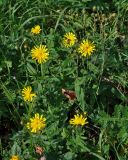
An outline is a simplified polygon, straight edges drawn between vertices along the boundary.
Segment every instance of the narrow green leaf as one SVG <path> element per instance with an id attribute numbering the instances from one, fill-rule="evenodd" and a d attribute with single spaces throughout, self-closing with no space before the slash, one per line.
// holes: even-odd
<path id="1" fill-rule="evenodd" d="M 36 71 L 30 63 L 27 63 L 27 68 L 28 72 L 32 75 L 36 75 L 37 72 Z"/>

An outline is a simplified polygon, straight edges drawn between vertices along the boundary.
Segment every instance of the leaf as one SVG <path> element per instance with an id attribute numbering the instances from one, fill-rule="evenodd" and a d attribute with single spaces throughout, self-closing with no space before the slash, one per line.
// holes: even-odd
<path id="1" fill-rule="evenodd" d="M 30 63 L 27 63 L 27 68 L 28 72 L 32 75 L 36 75 L 38 73 L 36 71 Z"/>
<path id="2" fill-rule="evenodd" d="M 97 68 L 93 63 L 89 62 L 88 61 L 88 66 L 89 70 L 93 72 L 94 74 L 98 74 L 99 72 L 98 66 Z"/>
<path id="3" fill-rule="evenodd" d="M 17 142 L 14 142 L 14 144 L 11 149 L 12 156 L 13 155 L 20 155 L 21 153 L 21 149 Z"/>
<path id="4" fill-rule="evenodd" d="M 72 160 L 74 155 L 75 154 L 71 152 L 67 152 L 64 156 L 65 160 Z"/>
<path id="5" fill-rule="evenodd" d="M 80 96 L 80 103 L 83 111 L 84 111 L 85 103 L 84 91 L 82 87 L 81 89 Z"/>
<path id="6" fill-rule="evenodd" d="M 8 68 L 11 68 L 12 66 L 12 61 L 4 61 Z"/>
<path id="7" fill-rule="evenodd" d="M 3 90 L 4 95 L 6 96 L 10 103 L 13 103 L 16 97 L 16 96 L 15 92 L 14 92 L 6 87 L 3 83 L 1 83 L 1 87 Z"/>
<path id="8" fill-rule="evenodd" d="M 61 135 L 63 139 L 68 137 L 68 134 L 65 128 L 64 127 L 61 133 Z"/>
<path id="9" fill-rule="evenodd" d="M 83 27 L 80 23 L 76 22 L 74 22 L 74 26 L 77 28 L 78 28 L 82 29 Z"/>
<path id="10" fill-rule="evenodd" d="M 100 160 L 105 160 L 105 159 L 96 153 L 92 152 L 90 152 L 90 154 L 96 157 Z"/>
<path id="11" fill-rule="evenodd" d="M 82 89 L 81 87 L 78 83 L 77 85 L 77 81 L 75 84 L 75 91 L 77 99 L 79 102 L 82 110 L 84 111 L 85 105 L 85 99 L 83 87 Z"/>
<path id="12" fill-rule="evenodd" d="M 0 5 L 3 5 L 4 1 L 2 0 L 0 0 Z"/>

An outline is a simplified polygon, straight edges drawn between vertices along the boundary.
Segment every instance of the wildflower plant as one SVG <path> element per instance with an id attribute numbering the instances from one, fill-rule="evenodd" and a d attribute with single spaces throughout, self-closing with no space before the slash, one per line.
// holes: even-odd
<path id="1" fill-rule="evenodd" d="M 31 33 L 34 35 L 36 35 L 40 34 L 41 30 L 40 26 L 38 25 L 34 26 L 31 30 Z"/>
<path id="2" fill-rule="evenodd" d="M 35 96 L 36 98 L 36 94 L 32 92 L 32 90 L 31 86 L 26 86 L 28 87 L 24 87 L 22 90 L 22 94 L 24 101 L 30 101 L 31 102 L 32 101 Z"/>
<path id="3" fill-rule="evenodd" d="M 69 123 L 72 125 L 81 126 L 79 125 L 83 126 L 88 123 L 87 118 L 86 118 L 81 114 L 82 115 L 77 114 L 73 116 L 75 117 L 71 119 L 70 119 Z"/>
<path id="4" fill-rule="evenodd" d="M 13 155 L 10 160 L 20 160 L 19 156 L 15 155 Z"/>
<path id="5" fill-rule="evenodd" d="M 63 42 L 62 40 L 64 46 L 68 48 L 69 47 L 71 47 L 76 43 L 77 39 L 75 34 L 71 32 L 69 32 L 65 34 L 63 38 Z"/>
<path id="6" fill-rule="evenodd" d="M 76 0 L 70 1 L 58 1 L 57 3 L 51 0 L 45 2 L 40 0 L 24 1 L 18 0 L 14 3 L 11 1 L 0 1 L 0 8 L 1 9 L 0 20 L 1 24 L 0 29 L 1 33 L 0 54 L 0 109 L 2 137 L 1 151 L 2 159 L 18 160 L 22 159 L 25 160 L 50 159 L 71 160 L 80 159 L 78 160 L 93 159 L 107 160 L 114 159 L 127 159 L 128 145 L 128 111 L 127 92 L 128 84 L 127 61 L 127 52 L 128 48 L 127 41 L 127 1 L 112 1 L 110 6 L 109 2 L 85 1 L 81 1 Z"/>
<path id="7" fill-rule="evenodd" d="M 32 59 L 38 60 L 37 61 L 39 64 L 44 63 L 48 60 L 49 56 L 49 52 L 46 46 L 47 45 L 39 45 L 41 46 L 36 46 L 32 48 L 31 53 Z"/>
<path id="8" fill-rule="evenodd" d="M 95 46 L 92 42 L 87 39 L 85 40 L 83 40 L 79 46 L 78 51 L 82 56 L 87 57 L 91 55 L 95 50 Z"/>
<path id="9" fill-rule="evenodd" d="M 44 115 L 42 115 L 40 116 L 37 112 L 33 118 L 30 118 L 30 122 L 27 123 L 27 127 L 32 133 L 36 133 L 42 130 L 46 125 L 46 122 L 45 124 L 46 118 L 42 116 Z"/>

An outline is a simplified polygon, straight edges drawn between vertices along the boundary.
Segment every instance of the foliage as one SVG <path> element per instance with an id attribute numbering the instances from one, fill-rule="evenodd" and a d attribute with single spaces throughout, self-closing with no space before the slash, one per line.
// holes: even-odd
<path id="1" fill-rule="evenodd" d="M 76 159 L 85 160 L 83 159 L 102 160 L 117 160 L 127 159 L 128 155 L 128 74 L 127 70 L 128 64 L 128 33 L 127 29 L 128 23 L 128 5 L 127 0 L 112 0 L 111 3 L 107 0 L 80 0 L 82 1 L 74 0 L 47 0 L 43 1 L 39 0 L 32 1 L 20 0 L 0 0 L 0 8 L 1 12 L 0 17 L 0 32 L 0 94 L 1 140 L 0 147 L 2 159 L 10 159 L 12 155 L 18 155 L 20 159 L 27 160 L 27 159 L 36 160 L 41 158 L 41 156 L 45 156 L 47 160 L 71 160 Z M 39 133 L 31 133 L 26 126 L 28 122 L 37 112 L 46 118 L 46 126 Z M 46 62 L 39 64 L 36 60 L 32 59 L 31 53 L 32 47 L 41 45 L 47 46 L 49 55 Z M 87 39 L 94 44 L 95 49 L 90 56 L 84 57 L 78 51 L 81 42 Z M 87 119 L 88 123 L 83 126 L 73 126 L 68 122 L 77 114 L 83 114 L 87 111 Z M 24 101 L 22 94 L 23 88 L 28 86 L 32 87 L 32 93 L 37 95 L 31 101 Z M 68 48 L 63 43 L 64 34 L 71 32 L 75 40 Z M 76 99 L 72 100 L 68 100 L 61 92 L 62 88 L 75 91 Z M 36 25 L 40 25 L 39 32 L 37 30 L 35 35 L 31 33 L 31 29 Z M 35 152 L 35 148 L 39 146 L 43 149 L 41 154 Z M 38 57 L 40 59 L 40 51 Z"/>

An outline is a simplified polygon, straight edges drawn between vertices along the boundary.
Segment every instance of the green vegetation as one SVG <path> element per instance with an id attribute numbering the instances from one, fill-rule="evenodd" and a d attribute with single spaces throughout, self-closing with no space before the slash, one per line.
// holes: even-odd
<path id="1" fill-rule="evenodd" d="M 0 115 L 1 121 L 0 132 L 1 136 L 0 147 L 1 158 L 4 160 L 37 160 L 46 157 L 47 160 L 128 160 L 128 0 L 122 0 L 34 0 L 0 0 L 0 81 Z M 69 32 L 74 34 L 75 39 L 64 41 L 64 36 Z M 90 46 L 85 46 L 80 50 L 83 40 L 89 40 Z M 41 30 L 36 34 L 31 29 L 38 24 Z M 32 89 L 31 93 L 22 90 L 29 85 Z M 42 52 L 48 54 L 39 61 Z M 39 113 L 40 117 L 36 118 L 34 120 L 35 113 Z M 37 47 L 36 53 L 32 53 L 33 47 Z M 71 122 L 75 115 L 77 115 L 76 121 Z M 74 97 L 70 98 L 70 93 L 74 93 Z M 78 115 L 82 115 L 82 119 L 78 119 Z M 40 152 L 36 150 L 40 146 Z M 89 51 L 91 45 L 94 47 Z M 65 45 L 66 41 L 70 45 Z M 41 49 L 37 48 L 42 45 Z M 79 125 L 75 124 L 79 121 Z M 75 91 L 71 92 L 66 90 Z"/>

